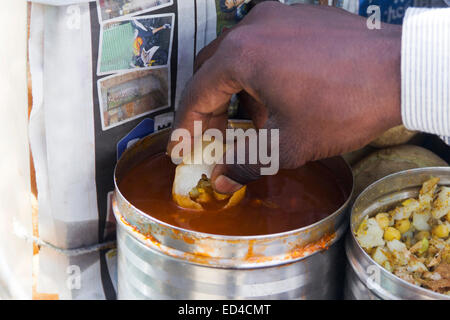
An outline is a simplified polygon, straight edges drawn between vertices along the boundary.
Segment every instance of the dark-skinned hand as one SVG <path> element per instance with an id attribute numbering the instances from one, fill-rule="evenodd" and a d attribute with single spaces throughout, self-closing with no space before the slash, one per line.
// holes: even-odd
<path id="1" fill-rule="evenodd" d="M 332 7 L 301 5 L 289 6 L 274 2 L 265 2 L 255 6 L 240 23 L 207 46 L 198 55 L 195 73 L 185 88 L 175 120 L 174 128 L 185 128 L 193 132 L 193 121 L 202 121 L 203 129 L 214 128 L 224 130 L 227 124 L 227 107 L 232 94 L 239 94 L 241 103 L 251 116 L 256 128 L 279 129 L 280 137 L 280 168 L 297 168 L 307 162 L 342 154 L 362 147 L 388 129 L 401 123 L 400 100 L 400 78 L 401 26 L 381 24 L 381 29 L 370 30 L 366 24 L 366 19 Z M 259 176 L 258 165 L 222 165 L 216 165 L 212 175 L 213 185 L 218 192 L 231 193 Z M 170 143 L 168 147 L 169 152 L 175 143 Z"/>

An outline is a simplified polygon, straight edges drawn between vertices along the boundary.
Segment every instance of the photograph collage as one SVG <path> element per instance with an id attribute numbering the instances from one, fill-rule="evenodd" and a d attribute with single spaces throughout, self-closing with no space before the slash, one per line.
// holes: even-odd
<path id="1" fill-rule="evenodd" d="M 97 81 L 99 104 L 103 130 L 107 130 L 147 114 L 167 107 L 171 105 L 170 96 L 170 61 L 172 48 L 175 18 L 174 13 L 156 14 L 150 14 L 155 10 L 172 5 L 174 0 L 97 0 L 97 8 L 100 27 L 100 36 L 97 69 L 97 76 L 105 76 Z"/>

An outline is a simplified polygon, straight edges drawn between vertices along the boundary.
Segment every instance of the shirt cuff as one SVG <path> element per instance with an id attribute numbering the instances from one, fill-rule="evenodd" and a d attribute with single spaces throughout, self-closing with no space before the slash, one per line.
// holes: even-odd
<path id="1" fill-rule="evenodd" d="M 450 8 L 431 9 L 419 8 L 408 8 L 403 23 L 401 63 L 401 89 L 402 93 L 401 102 L 402 118 L 405 128 L 440 135 L 448 145 L 450 141 L 450 13 Z"/>

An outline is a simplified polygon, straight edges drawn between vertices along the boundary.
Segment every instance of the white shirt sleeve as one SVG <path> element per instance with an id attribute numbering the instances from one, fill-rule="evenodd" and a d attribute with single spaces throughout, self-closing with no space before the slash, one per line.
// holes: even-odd
<path id="1" fill-rule="evenodd" d="M 450 144 L 450 8 L 431 9 L 417 8 L 408 8 L 403 23 L 401 62 L 401 103 L 402 119 L 406 128 L 438 135 L 448 144 Z"/>

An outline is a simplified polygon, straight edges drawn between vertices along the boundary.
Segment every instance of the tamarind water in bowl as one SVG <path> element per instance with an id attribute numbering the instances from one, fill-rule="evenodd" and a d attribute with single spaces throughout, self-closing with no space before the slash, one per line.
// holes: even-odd
<path id="1" fill-rule="evenodd" d="M 212 234 L 236 236 L 248 236 L 272 234 L 293 230 L 310 225 L 321 220 L 339 209 L 344 203 L 348 196 L 344 187 L 334 173 L 326 166 L 320 162 L 311 162 L 297 169 L 291 170 L 281 170 L 274 176 L 264 176 L 260 179 L 248 184 L 245 198 L 236 206 L 226 209 L 196 211 L 178 207 L 172 200 L 171 190 L 175 172 L 175 166 L 167 155 L 161 153 L 149 156 L 132 167 L 128 171 L 118 183 L 119 188 L 124 197 L 136 208 L 157 219 L 173 226 L 195 231 Z"/>

